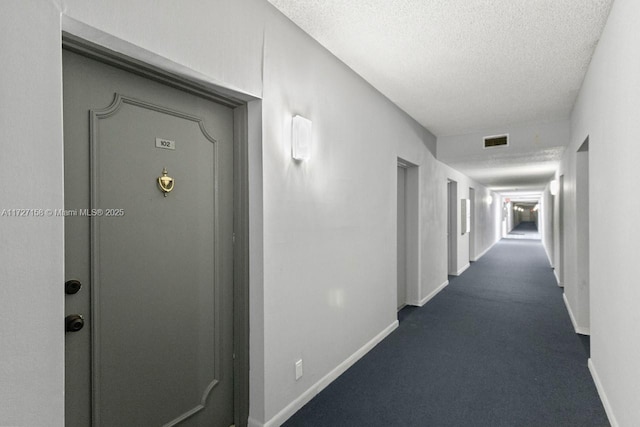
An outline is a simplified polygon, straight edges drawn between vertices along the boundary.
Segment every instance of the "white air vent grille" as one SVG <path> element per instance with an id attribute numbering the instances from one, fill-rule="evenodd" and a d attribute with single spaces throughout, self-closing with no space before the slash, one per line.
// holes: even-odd
<path id="1" fill-rule="evenodd" d="M 484 144 L 484 148 L 502 147 L 507 146 L 509 145 L 508 140 L 509 134 L 504 134 L 506 135 L 502 135 L 488 136 L 483 138 Z"/>

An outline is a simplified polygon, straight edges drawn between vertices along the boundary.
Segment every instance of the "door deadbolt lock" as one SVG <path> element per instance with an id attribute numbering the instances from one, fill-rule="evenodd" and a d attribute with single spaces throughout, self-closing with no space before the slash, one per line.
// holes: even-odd
<path id="1" fill-rule="evenodd" d="M 74 314 L 66 316 L 65 321 L 65 328 L 67 332 L 75 332 L 79 331 L 83 328 L 84 324 L 84 319 L 82 315 L 78 314 Z"/>
<path id="2" fill-rule="evenodd" d="M 76 294 L 81 289 L 82 285 L 78 280 L 69 280 L 65 282 L 65 293 L 70 295 L 72 294 Z"/>

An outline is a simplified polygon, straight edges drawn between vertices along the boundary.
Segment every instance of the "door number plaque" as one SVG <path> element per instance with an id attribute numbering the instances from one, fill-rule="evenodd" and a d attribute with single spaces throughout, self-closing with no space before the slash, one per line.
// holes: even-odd
<path id="1" fill-rule="evenodd" d="M 161 138 L 156 138 L 155 146 L 158 148 L 171 150 L 175 150 L 176 146 L 176 145 L 175 141 L 173 141 Z"/>

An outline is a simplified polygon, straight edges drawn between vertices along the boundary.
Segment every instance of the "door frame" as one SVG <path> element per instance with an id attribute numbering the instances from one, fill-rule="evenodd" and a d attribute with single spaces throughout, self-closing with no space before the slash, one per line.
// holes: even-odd
<path id="1" fill-rule="evenodd" d="M 422 293 L 420 278 L 421 274 L 420 259 L 421 259 L 420 240 L 420 166 L 397 156 L 397 161 L 396 166 L 405 170 L 405 240 L 405 305 L 419 306 L 423 305 L 421 293 Z M 396 202 L 398 196 L 396 193 Z"/>
<path id="2" fill-rule="evenodd" d="M 476 190 L 472 187 L 469 187 L 469 209 L 470 221 L 469 242 L 469 262 L 473 262 L 476 261 L 476 252 L 475 245 L 476 247 L 475 218 L 475 210 L 476 198 L 475 194 Z"/>
<path id="3" fill-rule="evenodd" d="M 577 276 L 577 313 L 575 327 L 576 332 L 583 335 L 590 335 L 590 257 L 590 209 L 589 190 L 590 186 L 589 153 L 589 135 L 576 151 L 576 182 L 575 186 L 576 222 L 576 244 L 577 252 L 576 256 Z"/>
<path id="4" fill-rule="evenodd" d="M 397 167 L 397 175 L 398 181 L 396 198 L 398 214 L 397 217 L 397 258 L 397 301 L 396 308 L 398 312 L 407 305 L 408 296 L 407 293 L 407 238 L 407 173 L 407 167 L 399 159 Z M 399 181 L 400 181 L 401 175 L 403 178 L 402 188 Z M 402 284 L 400 278 L 401 272 L 404 278 Z M 402 216 L 399 214 L 402 209 Z M 402 298 L 401 294 L 404 294 Z M 402 288 L 402 293 L 400 291 Z"/>
<path id="5" fill-rule="evenodd" d="M 226 106 L 233 109 L 234 148 L 234 172 L 233 195 L 234 202 L 233 227 L 234 244 L 233 249 L 233 271 L 234 319 L 233 323 L 234 381 L 234 424 L 239 427 L 247 426 L 249 414 L 249 248 L 249 121 L 248 102 L 258 99 L 225 88 L 201 83 L 194 79 L 174 73 L 107 48 L 67 32 L 62 31 L 62 48 L 163 84 L 170 87 L 176 88 Z"/>
<path id="6" fill-rule="evenodd" d="M 556 267 L 556 276 L 559 287 L 564 287 L 565 269 L 565 226 L 564 217 L 565 203 L 564 180 L 565 177 L 563 173 L 558 179 L 559 185 L 557 195 L 558 201 L 557 205 L 558 225 L 557 229 L 558 233 L 558 261 Z"/>
<path id="7" fill-rule="evenodd" d="M 448 260 L 448 275 L 458 275 L 458 255 L 458 225 L 459 221 L 458 216 L 458 182 L 452 179 L 447 179 L 447 222 Z"/>

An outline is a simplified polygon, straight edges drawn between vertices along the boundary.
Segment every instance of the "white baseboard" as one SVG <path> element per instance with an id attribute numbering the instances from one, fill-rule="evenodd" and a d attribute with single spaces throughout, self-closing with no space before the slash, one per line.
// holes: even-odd
<path id="1" fill-rule="evenodd" d="M 447 279 L 445 282 L 440 285 L 433 291 L 414 305 L 416 305 L 420 307 L 424 306 L 426 303 L 434 297 L 443 289 L 450 283 Z"/>
<path id="2" fill-rule="evenodd" d="M 385 338 L 399 326 L 399 322 L 396 320 L 335 368 L 308 389 L 278 413 L 264 424 L 261 424 L 255 420 L 249 418 L 249 427 L 277 427 L 281 425 L 319 393 Z"/>
<path id="3" fill-rule="evenodd" d="M 565 293 L 563 293 L 563 299 L 571 320 L 573 326 L 575 331 L 577 334 L 586 335 L 590 335 L 590 328 L 582 327 L 578 325 L 571 308 Z"/>
<path id="4" fill-rule="evenodd" d="M 493 248 L 493 246 L 498 242 L 496 241 L 487 248 L 482 252 L 478 255 L 474 257 L 471 261 L 475 262 L 477 261 L 483 256 L 491 249 Z"/>
<path id="5" fill-rule="evenodd" d="M 459 276 L 470 267 L 470 263 L 468 263 L 460 269 L 454 274 L 452 275 L 456 276 Z"/>
<path id="6" fill-rule="evenodd" d="M 564 285 L 560 280 L 556 269 L 554 269 L 554 275 L 556 279 L 557 283 L 559 287 L 564 287 Z"/>
<path id="7" fill-rule="evenodd" d="M 612 427 L 619 427 L 619 425 L 614 414 L 611 406 L 602 384 L 598 375 L 594 363 L 590 357 L 588 360 L 588 367 L 593 379 L 600 398 L 604 407 L 606 413 L 610 423 Z"/>

